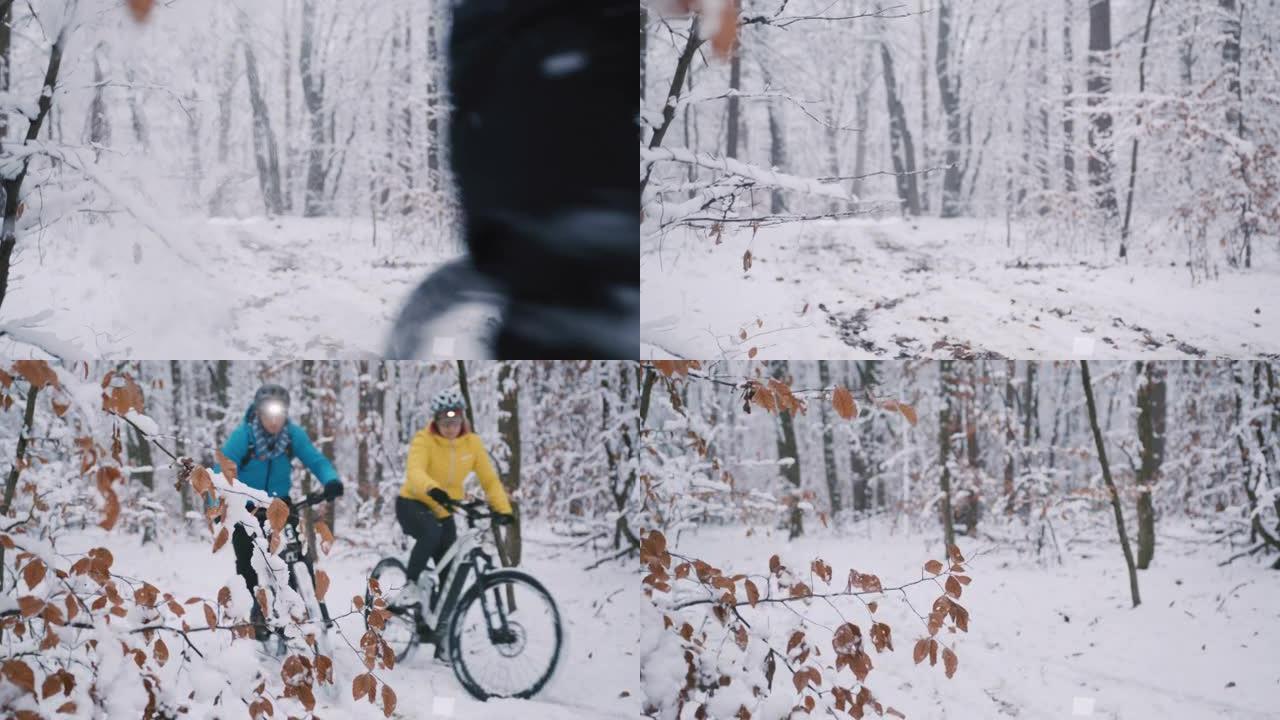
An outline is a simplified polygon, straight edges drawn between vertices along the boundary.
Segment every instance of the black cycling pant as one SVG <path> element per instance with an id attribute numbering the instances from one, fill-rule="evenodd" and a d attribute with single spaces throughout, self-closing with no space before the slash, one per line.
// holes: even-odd
<path id="1" fill-rule="evenodd" d="M 442 556 L 456 540 L 456 526 L 451 516 L 442 520 L 436 517 L 428 506 L 418 501 L 402 497 L 397 497 L 395 507 L 396 518 L 404 532 L 416 541 L 410 554 L 407 570 L 408 581 L 416 583 L 425 568 L 429 558 L 434 559 L 438 565 Z"/>

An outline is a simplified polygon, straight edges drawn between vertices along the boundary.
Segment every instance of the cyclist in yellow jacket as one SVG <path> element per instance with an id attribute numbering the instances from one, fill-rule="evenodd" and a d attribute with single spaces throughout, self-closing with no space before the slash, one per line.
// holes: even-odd
<path id="1" fill-rule="evenodd" d="M 448 389 L 436 394 L 431 403 L 432 421 L 414 437 L 409 450 L 405 479 L 396 502 L 396 517 L 402 529 L 416 541 L 410 555 L 407 570 L 408 580 L 416 586 L 429 558 L 434 559 L 438 565 L 441 557 L 456 540 L 456 527 L 447 504 L 463 499 L 463 482 L 472 472 L 476 474 L 498 524 L 510 524 L 514 521 L 511 505 L 482 441 L 465 422 L 465 401 L 457 389 Z"/>

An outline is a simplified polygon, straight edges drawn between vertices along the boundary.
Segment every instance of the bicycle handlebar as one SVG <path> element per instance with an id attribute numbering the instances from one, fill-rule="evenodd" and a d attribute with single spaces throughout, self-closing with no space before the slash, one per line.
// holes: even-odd
<path id="1" fill-rule="evenodd" d="M 483 500 L 478 499 L 460 502 L 451 499 L 444 505 L 447 511 L 461 510 L 469 520 L 478 520 L 492 518 L 496 514 L 490 510 L 481 512 L 478 508 L 487 508 L 487 503 Z"/>
<path id="2" fill-rule="evenodd" d="M 290 517 L 298 517 L 298 513 L 303 509 L 326 502 L 327 499 L 323 492 L 315 492 L 295 502 L 287 498 L 282 498 L 290 508 Z M 261 505 L 255 503 L 255 513 L 260 510 L 265 512 L 270 505 Z"/>

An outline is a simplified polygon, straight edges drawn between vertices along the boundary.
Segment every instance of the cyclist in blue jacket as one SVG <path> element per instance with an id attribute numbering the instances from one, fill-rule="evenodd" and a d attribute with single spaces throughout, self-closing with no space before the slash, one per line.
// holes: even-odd
<path id="1" fill-rule="evenodd" d="M 246 410 L 243 420 L 233 431 L 220 450 L 237 467 L 237 479 L 246 485 L 288 502 L 292 483 L 292 460 L 295 456 L 323 485 L 323 492 L 330 501 L 343 494 L 343 486 L 333 465 L 314 445 L 304 429 L 288 419 L 289 392 L 279 384 L 264 384 L 256 393 L 252 405 Z M 258 576 L 251 563 L 254 542 L 238 523 L 231 534 L 237 572 L 244 580 L 252 597 L 258 584 Z M 264 639 L 267 634 L 258 605 L 254 602 L 251 617 L 258 639 Z M 260 508 L 258 514 L 260 523 L 265 519 L 265 509 Z"/>

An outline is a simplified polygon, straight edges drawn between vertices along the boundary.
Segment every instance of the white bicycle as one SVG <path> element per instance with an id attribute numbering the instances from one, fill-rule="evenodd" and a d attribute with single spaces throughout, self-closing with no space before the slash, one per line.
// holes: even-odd
<path id="1" fill-rule="evenodd" d="M 483 500 L 449 504 L 448 510 L 461 510 L 467 524 L 437 566 L 433 588 L 426 607 L 417 599 L 397 601 L 397 594 L 409 584 L 405 565 L 396 557 L 383 558 L 372 570 L 369 587 L 378 587 L 387 598 L 388 618 L 382 634 L 401 662 L 421 642 L 433 644 L 447 657 L 459 681 L 471 695 L 482 701 L 492 697 L 528 698 L 540 691 L 551 677 L 558 663 L 563 641 L 563 629 L 556 604 L 542 584 L 522 571 L 495 568 L 492 557 L 483 550 L 478 522 L 492 517 L 492 513 L 481 511 Z M 371 590 L 365 601 L 366 615 L 375 602 Z"/>
<path id="2" fill-rule="evenodd" d="M 332 672 L 333 650 L 330 631 L 334 624 L 330 617 L 326 604 L 316 597 L 314 567 L 303 550 L 303 545 L 299 529 L 300 514 L 303 509 L 326 502 L 324 493 L 314 493 L 299 502 L 290 504 L 288 518 L 281 529 L 282 547 L 279 556 L 288 571 L 288 587 L 296 593 L 296 600 L 282 592 L 273 572 L 268 574 L 268 583 L 259 586 L 271 589 L 272 617 L 287 618 L 288 622 L 266 623 L 273 632 L 263 643 L 266 650 L 282 656 L 288 652 L 291 641 L 302 640 L 316 657 L 315 669 L 316 681 L 331 698 L 337 694 Z M 270 530 L 265 528 L 266 537 L 270 539 Z"/>

